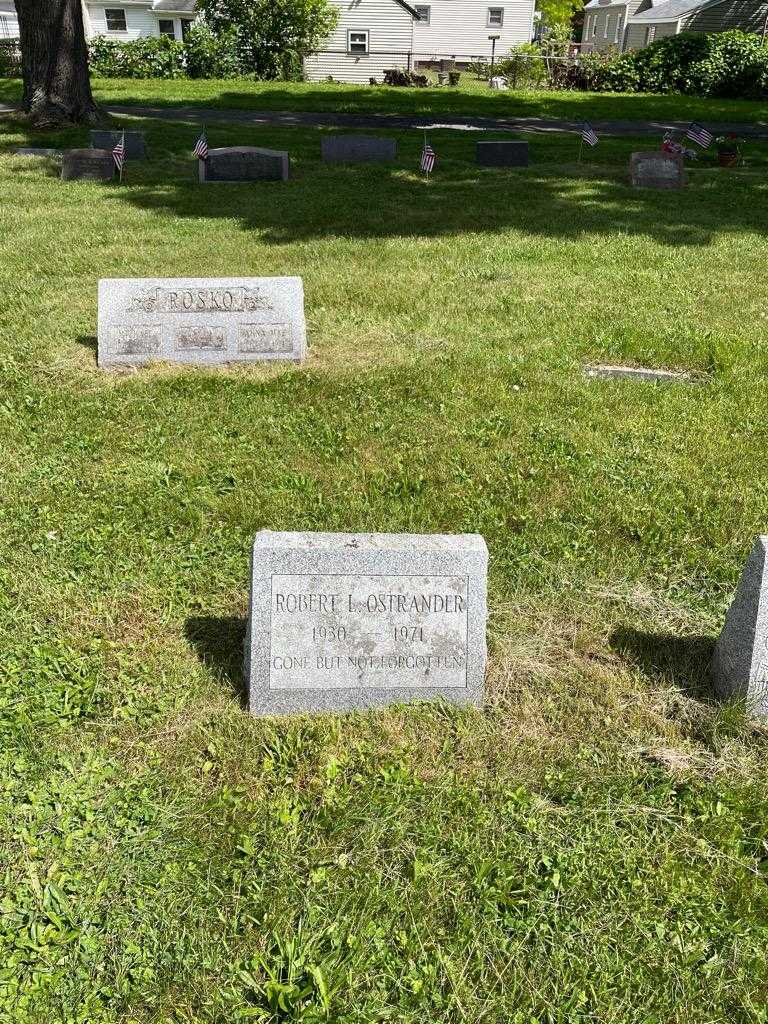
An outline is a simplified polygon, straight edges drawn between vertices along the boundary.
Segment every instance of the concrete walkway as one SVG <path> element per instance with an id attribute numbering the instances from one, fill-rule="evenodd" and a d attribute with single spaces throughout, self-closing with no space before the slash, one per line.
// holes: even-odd
<path id="1" fill-rule="evenodd" d="M 427 115 L 316 113 L 189 107 L 180 106 L 164 107 L 108 105 L 108 113 L 198 124 L 224 123 L 289 127 L 326 127 L 380 129 L 410 129 L 427 130 L 448 129 L 470 131 L 503 131 L 545 133 L 580 132 L 583 122 L 579 120 L 511 116 L 502 118 L 462 116 L 449 114 Z M 615 136 L 659 135 L 670 129 L 684 130 L 690 121 L 638 121 L 612 120 L 590 122 L 598 133 Z M 768 123 L 703 123 L 718 133 L 734 132 L 742 138 L 768 139 Z M 13 112 L 13 106 L 0 104 L 0 114 Z"/>

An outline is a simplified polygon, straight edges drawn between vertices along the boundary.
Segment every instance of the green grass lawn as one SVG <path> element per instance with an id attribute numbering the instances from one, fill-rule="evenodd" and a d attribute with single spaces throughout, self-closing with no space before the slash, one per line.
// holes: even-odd
<path id="1" fill-rule="evenodd" d="M 430 88 L 422 89 L 375 87 L 335 83 L 254 82 L 245 80 L 138 80 L 94 79 L 93 88 L 98 101 L 105 104 L 167 106 L 179 105 L 231 109 L 276 110 L 318 112 L 423 114 L 445 114 L 502 117 L 510 116 L 602 120 L 690 120 L 755 123 L 768 121 L 768 105 L 765 101 L 704 99 L 686 96 L 537 91 L 495 92 L 469 74 L 463 74 L 460 88 Z M 21 95 L 21 82 L 0 79 L 0 102 L 19 102 Z"/>
<path id="2" fill-rule="evenodd" d="M 289 148 L 295 163 L 291 182 L 202 188 L 193 184 L 192 129 L 146 122 L 152 163 L 130 165 L 125 186 L 59 182 L 47 163 L 8 155 L 18 143 L 76 144 L 83 133 L 32 137 L 7 122 L 0 127 L 0 419 L 3 487 L 0 502 L 0 1020 L 22 1024 L 164 1024 L 241 1021 L 435 1024 L 766 1024 L 768 920 L 768 730 L 710 702 L 705 665 L 753 536 L 766 528 L 768 147 L 752 145 L 746 170 L 694 169 L 685 192 L 630 191 L 623 177 L 633 140 L 606 141 L 579 167 L 572 137 L 536 137 L 528 171 L 477 170 L 471 134 L 434 132 L 440 167 L 430 182 L 415 173 L 422 137 L 403 132 L 395 167 L 322 166 L 316 131 L 212 129 L 211 139 Z M 258 529 L 482 532 L 491 551 L 488 703 L 483 711 L 422 704 L 351 716 L 255 721 L 244 711 L 240 669 L 251 540 Z M 111 375 L 95 367 L 96 290 L 99 277 L 300 274 L 305 281 L 311 353 L 305 366 L 203 371 L 165 367 Z M 692 370 L 699 383 L 663 386 L 585 379 L 582 363 L 601 360 Z"/>

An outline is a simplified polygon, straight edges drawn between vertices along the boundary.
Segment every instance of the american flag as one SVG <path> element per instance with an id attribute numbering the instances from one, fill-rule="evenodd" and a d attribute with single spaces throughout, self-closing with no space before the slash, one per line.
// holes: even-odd
<path id="1" fill-rule="evenodd" d="M 125 135 L 124 132 L 120 140 L 115 146 L 112 153 L 115 166 L 122 177 L 123 168 L 125 159 Z"/>
<path id="2" fill-rule="evenodd" d="M 421 155 L 420 170 L 427 174 L 431 173 L 434 168 L 436 160 L 436 155 L 434 151 L 427 141 L 425 139 L 424 147 Z"/>
<path id="3" fill-rule="evenodd" d="M 697 143 L 700 146 L 705 149 L 709 147 L 713 140 L 713 135 L 699 123 L 693 121 L 686 131 L 686 137 Z"/>
<path id="4" fill-rule="evenodd" d="M 589 123 L 585 122 L 582 131 L 581 136 L 582 140 L 592 147 L 596 146 L 599 141 L 598 135 Z"/>
<path id="5" fill-rule="evenodd" d="M 193 152 L 193 156 L 200 160 L 204 160 L 207 159 L 208 153 L 208 144 L 205 130 L 203 129 L 195 145 Z"/>

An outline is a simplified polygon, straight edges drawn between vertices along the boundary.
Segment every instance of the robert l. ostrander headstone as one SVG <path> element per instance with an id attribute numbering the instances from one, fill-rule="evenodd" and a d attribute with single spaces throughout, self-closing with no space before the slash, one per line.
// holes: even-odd
<path id="1" fill-rule="evenodd" d="M 632 152 L 629 166 L 631 186 L 635 187 L 659 189 L 675 189 L 682 188 L 686 183 L 686 179 L 683 156 L 661 151 Z"/>
<path id="2" fill-rule="evenodd" d="M 734 600 L 727 614 L 724 627 L 715 649 L 711 670 L 715 693 L 721 699 L 743 699 L 750 713 L 768 717 L 768 536 L 759 536 L 756 540 L 740 579 Z"/>
<path id="3" fill-rule="evenodd" d="M 480 535 L 329 534 L 262 531 L 256 536 L 253 549 L 251 597 L 245 663 L 252 713 L 257 715 L 362 709 L 415 699 L 442 697 L 457 704 L 482 702 L 486 656 L 487 546 Z"/>
<path id="4" fill-rule="evenodd" d="M 207 158 L 199 161 L 199 183 L 232 183 L 262 180 L 288 180 L 290 176 L 290 161 L 288 152 L 252 147 L 223 147 L 208 150 Z"/>
<path id="5" fill-rule="evenodd" d="M 104 279 L 99 282 L 98 321 L 98 362 L 101 367 L 142 365 L 154 361 L 208 365 L 240 362 L 301 361 L 307 352 L 302 279 L 295 277 L 262 278 Z"/>

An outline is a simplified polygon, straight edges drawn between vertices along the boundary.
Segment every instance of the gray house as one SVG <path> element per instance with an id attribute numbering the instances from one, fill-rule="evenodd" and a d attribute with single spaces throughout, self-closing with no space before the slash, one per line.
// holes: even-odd
<path id="1" fill-rule="evenodd" d="M 585 18 L 581 52 L 614 50 L 618 51 L 640 49 L 661 38 L 685 32 L 720 32 L 735 28 L 763 35 L 768 25 L 768 0 L 659 0 L 631 0 L 628 4 L 609 0 L 590 0 L 585 6 Z"/>

